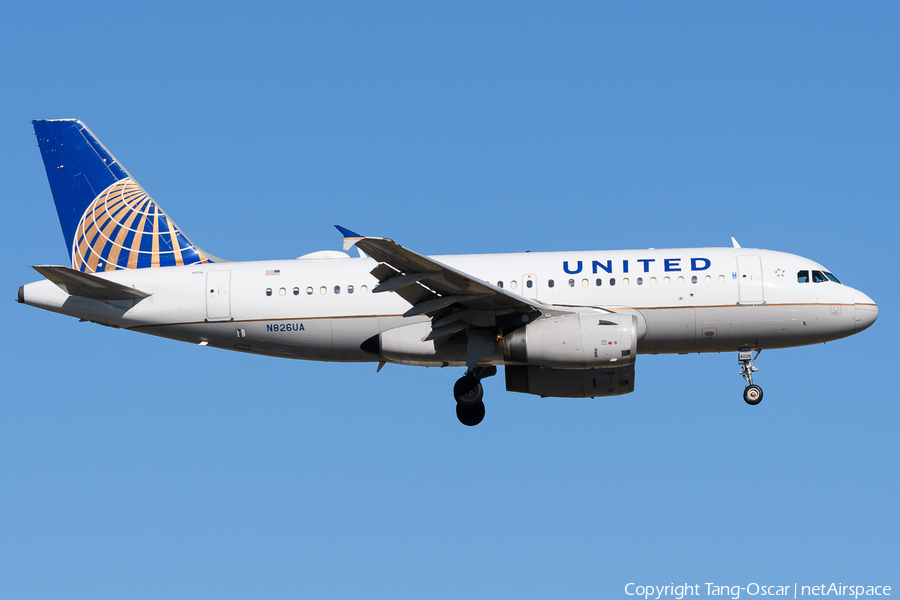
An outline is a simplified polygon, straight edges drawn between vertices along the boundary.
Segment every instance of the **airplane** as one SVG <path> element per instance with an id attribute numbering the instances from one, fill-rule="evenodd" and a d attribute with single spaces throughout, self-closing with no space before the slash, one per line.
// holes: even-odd
<path id="1" fill-rule="evenodd" d="M 752 379 L 761 350 L 818 344 L 853 335 L 871 326 L 879 316 L 876 303 L 865 294 L 844 284 L 823 265 L 795 254 L 741 247 L 733 237 L 731 247 L 424 256 L 388 238 L 360 235 L 342 226 L 343 251 L 318 251 L 293 259 L 239 262 L 219 259 L 195 245 L 80 120 L 64 119 L 32 121 L 70 257 L 70 265 L 33 266 L 45 279 L 19 287 L 18 302 L 94 323 L 226 350 L 305 360 L 378 363 L 378 371 L 386 364 L 467 368 L 453 388 L 458 420 L 469 427 L 482 422 L 485 412 L 482 381 L 504 366 L 506 390 L 545 397 L 607 397 L 633 392 L 637 354 L 737 352 L 746 404 L 759 405 L 764 392 Z M 355 246 L 358 257 L 346 253 Z"/>

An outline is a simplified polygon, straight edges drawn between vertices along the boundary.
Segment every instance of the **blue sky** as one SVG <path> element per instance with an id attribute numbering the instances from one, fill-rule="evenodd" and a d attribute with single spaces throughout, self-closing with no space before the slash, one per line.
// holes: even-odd
<path id="1" fill-rule="evenodd" d="M 892 275 L 900 188 L 900 8 L 890 3 L 458 3 L 274 3 L 191 5 L 163 3 L 6 3 L 0 10 L 2 200 L 2 318 L 7 329 L 0 408 L 0 598 L 298 598 L 625 598 L 624 584 L 851 584 L 900 586 L 900 460 L 894 359 L 898 286 Z M 811 257 L 879 302 L 880 318 L 870 331 L 816 347 L 764 352 L 758 363 L 765 399 L 756 409 L 744 405 L 735 355 L 639 356 L 635 394 L 609 400 L 542 399 L 504 392 L 502 376 L 486 381 L 487 418 L 475 429 L 458 425 L 450 389 L 462 370 L 307 363 L 233 354 L 90 325 L 13 303 L 17 286 L 40 278 L 29 265 L 66 262 L 67 256 L 30 122 L 33 118 L 81 118 L 199 246 L 230 259 L 284 258 L 341 246 L 335 223 L 430 254 L 731 245 L 783 250 Z"/>

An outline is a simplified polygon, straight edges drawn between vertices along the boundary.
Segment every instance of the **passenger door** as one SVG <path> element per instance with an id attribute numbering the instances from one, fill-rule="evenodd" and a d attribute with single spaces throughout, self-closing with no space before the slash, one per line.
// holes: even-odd
<path id="1" fill-rule="evenodd" d="M 216 270 L 207 272 L 206 290 L 207 304 L 207 321 L 211 322 L 232 320 L 230 309 L 230 271 Z"/>
<path id="2" fill-rule="evenodd" d="M 761 261 L 759 256 L 738 256 L 737 260 L 739 291 L 739 305 L 757 305 L 764 304 L 764 298 Z"/>

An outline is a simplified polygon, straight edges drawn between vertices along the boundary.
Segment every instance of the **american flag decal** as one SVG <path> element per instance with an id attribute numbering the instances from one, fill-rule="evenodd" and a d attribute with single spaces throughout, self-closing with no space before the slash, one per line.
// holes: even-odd
<path id="1" fill-rule="evenodd" d="M 280 275 L 280 270 L 278 269 L 274 269 L 276 270 L 266 270 L 265 276 L 276 276 Z"/>

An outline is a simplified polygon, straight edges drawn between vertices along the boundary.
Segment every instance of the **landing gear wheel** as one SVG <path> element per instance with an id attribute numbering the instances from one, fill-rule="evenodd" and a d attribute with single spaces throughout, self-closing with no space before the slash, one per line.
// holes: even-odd
<path id="1" fill-rule="evenodd" d="M 463 405 L 469 405 L 481 403 L 483 396 L 483 387 L 478 378 L 471 375 L 465 375 L 455 383 L 453 393 L 458 404 Z M 482 406 L 482 419 L 483 417 L 483 404 Z"/>
<path id="2" fill-rule="evenodd" d="M 485 414 L 485 407 L 483 402 L 479 400 L 478 402 L 466 404 L 462 403 L 457 403 L 456 409 L 457 417 L 462 424 L 468 426 L 475 426 L 483 421 Z"/>
<path id="3" fill-rule="evenodd" d="M 753 383 L 753 373 L 757 372 L 758 368 L 753 364 L 760 354 L 762 350 L 758 349 L 755 357 L 751 358 L 752 348 L 741 348 L 739 351 L 739 363 L 741 367 L 740 373 L 746 383 L 746 386 L 743 395 L 744 401 L 749 405 L 754 406 L 760 403 L 763 397 L 763 392 L 760 386 Z"/>
<path id="4" fill-rule="evenodd" d="M 466 374 L 455 383 L 453 393 L 457 404 L 456 409 L 457 417 L 462 424 L 468 426 L 475 426 L 483 421 L 485 414 L 485 407 L 483 401 L 484 391 L 480 379 L 493 376 L 498 372 L 496 366 L 486 366 L 484 367 L 476 367 L 467 369 Z"/>
<path id="5" fill-rule="evenodd" d="M 749 405 L 754 406 L 760 403 L 763 398 L 763 392 L 760 386 L 752 384 L 745 388 L 743 395 L 744 401 Z"/>

